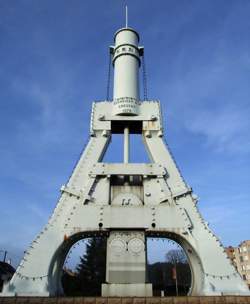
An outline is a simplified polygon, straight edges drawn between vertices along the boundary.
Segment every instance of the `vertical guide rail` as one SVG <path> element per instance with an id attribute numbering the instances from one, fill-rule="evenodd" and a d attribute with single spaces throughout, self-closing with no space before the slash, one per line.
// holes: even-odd
<path id="1" fill-rule="evenodd" d="M 106 100 L 109 101 L 110 101 L 110 91 L 111 75 L 111 59 L 112 55 L 110 50 L 109 57 L 108 67 L 107 80 L 106 95 Z"/>
<path id="2" fill-rule="evenodd" d="M 148 100 L 147 83 L 147 76 L 146 71 L 145 56 L 143 51 L 142 60 L 142 73 L 143 83 L 143 87 L 144 101 Z"/>
<path id="3" fill-rule="evenodd" d="M 129 144 L 129 129 L 130 128 L 126 127 L 124 129 L 124 163 L 129 163 L 129 147 L 130 149 Z"/>

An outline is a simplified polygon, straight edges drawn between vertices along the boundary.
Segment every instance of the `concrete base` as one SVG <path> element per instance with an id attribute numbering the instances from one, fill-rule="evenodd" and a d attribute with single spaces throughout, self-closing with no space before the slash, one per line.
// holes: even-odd
<path id="1" fill-rule="evenodd" d="M 138 284 L 102 284 L 102 296 L 105 297 L 152 297 L 152 284 L 140 283 L 136 283 Z"/>
<path id="2" fill-rule="evenodd" d="M 125 297 L 121 298 L 117 298 L 91 297 L 92 298 L 86 297 L 52 297 L 48 298 L 34 297 L 27 297 L 29 298 L 21 297 L 4 297 L 0 298 L 0 304 L 27 304 L 25 303 L 34 304 L 234 304 L 239 303 L 246 304 L 250 304 L 250 297 L 240 296 L 221 296 L 211 297 L 205 296 L 203 297 L 152 297 L 142 298 L 134 297 L 127 298 Z"/>
<path id="3" fill-rule="evenodd" d="M 0 292 L 0 298 L 3 297 L 21 297 L 19 298 L 25 297 L 29 298 L 42 297 L 46 297 L 46 298 L 50 297 L 50 296 L 49 292 L 37 293 L 38 294 L 32 293 L 20 293 L 6 292 L 4 293 Z"/>

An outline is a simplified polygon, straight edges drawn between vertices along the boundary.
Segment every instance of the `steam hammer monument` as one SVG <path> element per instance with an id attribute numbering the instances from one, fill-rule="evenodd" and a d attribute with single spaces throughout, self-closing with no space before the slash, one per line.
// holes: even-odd
<path id="1" fill-rule="evenodd" d="M 5 285 L 2 296 L 49 296 L 64 295 L 61 283 L 62 268 L 66 255 L 73 244 L 81 239 L 95 235 L 107 237 L 106 281 L 102 285 L 102 296 L 152 296 L 152 284 L 146 280 L 146 236 L 168 237 L 179 243 L 187 255 L 191 269 L 192 279 L 189 295 L 249 294 L 248 288 L 232 265 L 222 245 L 203 219 L 197 207 L 197 198 L 184 180 L 174 161 L 163 138 L 163 128 L 160 103 L 154 100 L 141 101 L 139 94 L 139 70 L 144 48 L 139 46 L 139 34 L 131 28 L 125 27 L 115 33 L 114 46 L 110 47 L 114 71 L 113 101 L 93 102 L 91 117 L 89 141 L 78 162 L 67 184 L 61 187 L 61 196 L 47 224 L 27 249 L 24 256 L 11 281 Z M 130 134 L 141 134 L 147 151 L 151 159 L 151 163 L 129 163 L 129 140 Z M 124 163 L 104 163 L 102 160 L 113 134 L 124 134 Z"/>

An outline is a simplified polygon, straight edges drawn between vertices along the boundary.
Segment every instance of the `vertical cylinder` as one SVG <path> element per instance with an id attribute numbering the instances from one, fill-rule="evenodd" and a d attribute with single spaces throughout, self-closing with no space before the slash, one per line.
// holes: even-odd
<path id="1" fill-rule="evenodd" d="M 113 53 L 114 77 L 114 81 L 113 100 L 114 106 L 113 110 L 115 115 L 138 115 L 139 93 L 139 77 L 140 55 L 140 51 L 138 46 L 139 40 L 139 35 L 133 29 L 129 28 L 123 28 L 116 32 L 115 37 L 115 45 Z"/>
<path id="2" fill-rule="evenodd" d="M 129 148 L 130 150 L 129 143 L 129 129 L 130 128 L 126 127 L 124 129 L 124 163 L 129 163 Z"/>

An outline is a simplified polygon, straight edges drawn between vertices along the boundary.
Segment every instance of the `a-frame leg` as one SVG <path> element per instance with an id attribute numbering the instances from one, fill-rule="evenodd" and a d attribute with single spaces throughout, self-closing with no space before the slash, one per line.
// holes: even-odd
<path id="1" fill-rule="evenodd" d="M 75 222 L 74 227 L 81 226 L 81 232 L 98 230 L 98 223 L 96 222 L 97 214 L 88 207 L 88 198 L 95 179 L 90 176 L 90 171 L 94 163 L 101 161 L 110 139 L 110 135 L 96 132 L 95 136 L 91 137 L 73 172 L 71 177 L 66 185 L 61 188 L 62 194 L 47 224 L 27 249 L 23 258 L 10 282 L 4 288 L 3 295 L 26 295 L 30 296 L 34 295 L 45 296 L 62 294 L 59 278 L 65 257 L 69 249 L 72 244 L 71 237 L 78 233 L 72 229 L 72 221 L 75 211 L 80 208 L 84 209 L 86 220 L 79 223 Z"/>
<path id="2" fill-rule="evenodd" d="M 147 132 L 143 135 L 145 144 L 151 157 L 152 161 L 163 164 L 168 172 L 165 180 L 171 193 L 173 202 L 179 209 L 183 211 L 191 223 L 191 227 L 181 235 L 175 233 L 175 237 L 181 244 L 186 252 L 191 264 L 191 269 L 193 273 L 193 290 L 192 294 L 203 295 L 230 294 L 249 294 L 248 288 L 228 258 L 223 246 L 220 241 L 209 228 L 207 224 L 202 217 L 197 207 L 197 200 L 192 194 L 191 189 L 187 186 L 178 169 L 173 158 L 170 153 L 167 146 L 162 137 L 159 137 L 157 132 L 151 132 L 149 136 Z"/>

